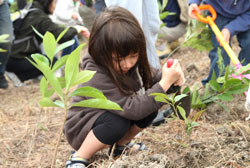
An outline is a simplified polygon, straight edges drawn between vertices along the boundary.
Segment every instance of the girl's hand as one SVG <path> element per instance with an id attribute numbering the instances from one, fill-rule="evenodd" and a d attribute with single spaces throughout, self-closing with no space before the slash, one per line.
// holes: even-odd
<path id="1" fill-rule="evenodd" d="M 162 78 L 159 82 L 165 92 L 169 89 L 172 84 L 182 86 L 185 82 L 184 74 L 178 61 L 179 60 L 174 59 L 173 65 L 172 65 L 169 69 L 165 63 L 162 69 Z"/>
<path id="2" fill-rule="evenodd" d="M 188 11 L 189 16 L 193 19 L 199 20 L 198 19 L 194 12 L 192 11 L 198 11 L 196 12 L 200 13 L 200 11 L 197 4 L 194 3 L 190 5 Z"/>

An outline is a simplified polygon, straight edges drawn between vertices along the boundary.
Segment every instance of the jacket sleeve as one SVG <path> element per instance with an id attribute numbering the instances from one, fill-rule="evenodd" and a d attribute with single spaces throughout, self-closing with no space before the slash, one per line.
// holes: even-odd
<path id="1" fill-rule="evenodd" d="M 144 118 L 154 112 L 158 110 L 163 104 L 164 103 L 157 102 L 155 101 L 154 96 L 150 96 L 151 93 L 164 93 L 164 91 L 160 85 L 161 84 L 157 83 L 147 90 L 145 94 L 141 95 L 133 94 L 135 95 L 126 95 L 122 93 L 110 77 L 97 71 L 93 78 L 89 81 L 85 83 L 81 86 L 91 86 L 98 89 L 103 92 L 107 99 L 117 103 L 123 108 L 123 111 L 114 110 L 110 110 L 110 112 L 114 113 L 128 119 L 133 120 L 139 120 Z M 100 111 L 102 111 L 101 108 Z"/>
<path id="2" fill-rule="evenodd" d="M 202 0 L 189 0 L 188 5 L 189 3 L 189 5 L 194 3 L 198 5 L 200 5 L 201 1 Z"/>
<path id="3" fill-rule="evenodd" d="M 238 33 L 246 31 L 250 29 L 250 11 L 247 11 L 247 12 L 243 14 L 238 16 L 233 20 L 226 25 L 225 28 L 227 28 L 230 32 L 231 38 L 234 35 L 238 34 Z"/>
<path id="4" fill-rule="evenodd" d="M 35 25 L 35 27 L 41 34 L 45 34 L 47 30 L 48 31 L 50 32 L 57 38 L 61 32 L 65 29 L 65 27 L 61 27 L 53 22 L 52 21 L 49 17 L 48 15 L 43 14 L 43 16 L 40 16 L 39 19 L 40 19 L 38 24 Z M 63 42 L 71 40 L 76 34 L 77 36 L 77 30 L 74 28 L 70 27 L 68 30 L 59 42 L 59 43 L 63 43 Z"/>

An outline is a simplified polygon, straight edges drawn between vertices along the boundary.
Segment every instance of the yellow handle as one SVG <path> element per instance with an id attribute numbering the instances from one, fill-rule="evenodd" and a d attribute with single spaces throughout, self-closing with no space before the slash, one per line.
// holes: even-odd
<path id="1" fill-rule="evenodd" d="M 202 5 L 198 7 L 200 8 L 198 9 L 203 10 L 210 10 L 208 11 L 212 14 L 212 18 L 211 16 L 208 16 L 205 18 L 196 11 L 194 11 L 194 12 L 198 18 L 201 22 L 208 23 L 218 39 L 227 53 L 230 58 L 235 65 L 240 65 L 240 62 L 234 53 L 230 46 L 224 39 L 224 37 L 217 26 L 214 22 L 214 19 L 215 21 L 217 15 L 216 12 L 211 5 Z"/>
<path id="2" fill-rule="evenodd" d="M 211 28 L 220 42 L 230 58 L 232 60 L 233 64 L 237 65 L 241 63 L 240 62 L 235 54 L 228 43 L 224 40 L 224 37 L 215 23 L 214 23 L 211 19 L 209 23 Z"/>

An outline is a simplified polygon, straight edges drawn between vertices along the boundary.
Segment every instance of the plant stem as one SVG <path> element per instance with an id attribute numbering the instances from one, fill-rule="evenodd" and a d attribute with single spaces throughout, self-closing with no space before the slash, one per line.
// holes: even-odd
<path id="1" fill-rule="evenodd" d="M 54 168 L 56 160 L 56 158 L 57 154 L 59 145 L 63 132 L 64 127 L 66 120 L 68 111 L 67 102 L 67 96 L 65 96 L 66 98 L 64 100 L 64 109 L 65 111 L 63 123 L 61 127 L 60 133 L 58 137 L 57 144 L 56 142 L 56 147 L 54 153 L 51 165 L 51 168 Z"/>

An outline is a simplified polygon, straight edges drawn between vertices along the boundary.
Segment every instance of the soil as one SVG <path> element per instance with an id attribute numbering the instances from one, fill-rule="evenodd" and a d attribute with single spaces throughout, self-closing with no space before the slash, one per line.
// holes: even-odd
<path id="1" fill-rule="evenodd" d="M 248 114 L 244 107 L 245 97 L 241 95 L 237 95 L 233 101 L 226 103 L 231 112 L 227 112 L 219 106 L 215 104 L 210 104 L 198 120 L 199 126 L 194 128 L 190 136 L 186 135 L 184 122 L 180 120 L 169 120 L 165 123 L 155 127 L 150 127 L 144 130 L 140 137 L 136 138 L 136 141 L 143 141 L 150 150 L 137 152 L 130 152 L 123 155 L 117 160 L 110 159 L 107 154 L 107 150 L 100 151 L 92 158 L 90 167 L 135 168 L 193 168 L 197 167 L 202 168 L 250 168 L 250 121 L 244 121 Z M 22 167 L 31 168 L 38 167 L 45 168 L 50 167 L 58 137 L 64 116 L 63 110 L 56 108 L 42 108 L 39 104 L 40 94 L 38 81 L 28 81 L 25 86 L 17 87 L 16 88 L 10 80 L 10 87 L 6 90 L 0 90 L 0 168 L 18 168 Z M 209 61 L 207 52 L 200 52 L 188 47 L 177 50 L 173 57 L 180 61 L 186 77 L 186 84 L 193 88 L 196 84 L 200 91 L 204 89 L 200 82 L 202 78 L 206 77 L 209 69 Z M 64 136 L 60 142 L 55 168 L 63 168 L 72 150 Z M 190 118 L 199 111 L 197 110 L 191 110 Z M 166 59 L 161 62 L 166 62 Z"/>

